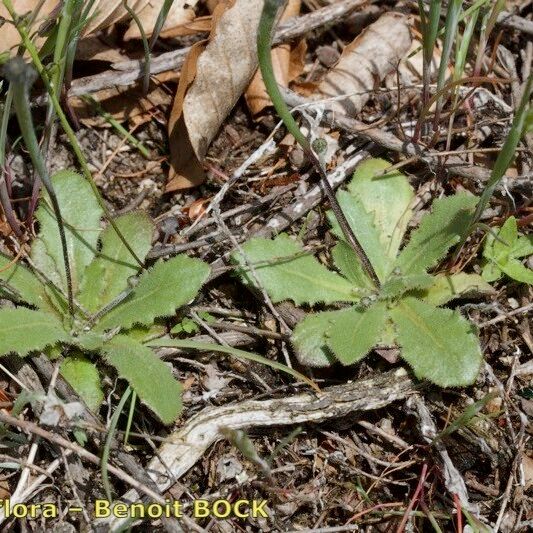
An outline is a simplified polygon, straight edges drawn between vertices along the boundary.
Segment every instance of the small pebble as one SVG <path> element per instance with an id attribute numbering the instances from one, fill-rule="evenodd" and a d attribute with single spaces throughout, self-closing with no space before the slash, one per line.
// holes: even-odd
<path id="1" fill-rule="evenodd" d="M 289 159 L 291 163 L 294 167 L 299 168 L 303 167 L 306 162 L 306 157 L 302 149 L 298 146 L 291 150 L 291 151 L 289 155 Z"/>
<path id="2" fill-rule="evenodd" d="M 338 60 L 340 56 L 340 54 L 337 49 L 332 46 L 326 45 L 318 47 L 316 53 L 317 53 L 317 57 L 319 61 L 323 66 L 327 68 L 331 68 Z"/>

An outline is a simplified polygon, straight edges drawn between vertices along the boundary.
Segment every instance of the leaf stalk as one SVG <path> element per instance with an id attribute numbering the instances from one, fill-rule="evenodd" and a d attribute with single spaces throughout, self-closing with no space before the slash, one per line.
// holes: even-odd
<path id="1" fill-rule="evenodd" d="M 279 116 L 287 129 L 294 137 L 319 174 L 324 191 L 330 203 L 332 210 L 347 241 L 357 255 L 365 271 L 376 287 L 380 287 L 380 281 L 366 253 L 356 237 L 343 212 L 336 198 L 334 191 L 329 182 L 323 165 L 320 161 L 308 140 L 301 131 L 284 100 L 277 83 L 273 69 L 271 56 L 272 36 L 279 8 L 285 4 L 285 0 L 265 0 L 263 9 L 259 24 L 257 43 L 259 65 L 266 89 Z"/>
<path id="2" fill-rule="evenodd" d="M 69 311 L 70 315 L 74 315 L 72 280 L 64 225 L 59 204 L 42 155 L 36 135 L 30 108 L 29 95 L 29 90 L 35 78 L 35 72 L 22 58 L 17 56 L 5 64 L 4 73 L 12 88 L 13 104 L 23 139 L 28 150 L 35 170 L 48 192 L 57 222 L 63 254 Z"/>

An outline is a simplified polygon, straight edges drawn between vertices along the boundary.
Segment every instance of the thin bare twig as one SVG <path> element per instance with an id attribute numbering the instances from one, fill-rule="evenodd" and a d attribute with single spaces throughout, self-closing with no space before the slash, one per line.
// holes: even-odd
<path id="1" fill-rule="evenodd" d="M 325 389 L 318 395 L 311 393 L 306 393 L 279 399 L 261 401 L 250 400 L 215 408 L 209 407 L 192 417 L 170 437 L 169 441 L 161 446 L 158 457 L 152 459 L 146 469 L 161 491 L 167 490 L 197 462 L 211 445 L 223 438 L 222 429 L 227 428 L 235 430 L 258 427 L 267 427 L 317 422 L 339 418 L 353 412 L 377 409 L 410 395 L 416 390 L 417 386 L 402 368 L 394 371 L 376 375 L 369 378 Z M 122 524 L 123 520 L 110 518 L 107 523 L 111 531 L 118 531 Z M 129 501 L 137 499 L 138 494 L 131 490 L 121 498 Z M 172 474 L 167 473 L 169 468 Z"/>
<path id="2" fill-rule="evenodd" d="M 402 140 L 386 130 L 370 126 L 362 122 L 347 116 L 327 111 L 323 116 L 323 121 L 331 127 L 355 134 L 369 140 L 386 149 L 412 157 L 433 167 L 434 163 L 434 154 L 417 143 Z M 442 158 L 441 163 L 450 173 L 484 183 L 490 179 L 491 171 L 478 165 L 474 166 L 470 165 L 457 156 L 447 156 Z M 310 100 L 306 99 L 287 89 L 282 89 L 285 101 L 290 107 L 318 105 Z M 524 182 L 530 184 L 530 180 Z M 508 178 L 504 177 L 504 181 Z"/>
<path id="3" fill-rule="evenodd" d="M 356 8 L 372 3 L 373 0 L 343 0 L 303 16 L 294 18 L 279 26 L 274 37 L 273 44 L 275 45 L 290 41 L 318 28 L 334 23 Z M 93 93 L 100 90 L 116 86 L 126 86 L 131 85 L 144 76 L 144 60 L 134 60 L 112 64 L 112 69 L 99 74 L 74 80 L 68 93 L 69 97 Z M 151 59 L 150 64 L 150 75 L 156 74 L 167 71 L 177 71 L 182 67 L 192 47 L 181 49 L 165 53 Z"/>

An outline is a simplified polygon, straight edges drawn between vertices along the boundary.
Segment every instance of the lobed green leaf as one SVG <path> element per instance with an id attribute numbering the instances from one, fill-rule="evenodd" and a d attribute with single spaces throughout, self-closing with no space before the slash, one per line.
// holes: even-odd
<path id="1" fill-rule="evenodd" d="M 349 224 L 375 270 L 380 281 L 384 281 L 392 270 L 393 262 L 386 252 L 381 242 L 380 232 L 378 228 L 375 224 L 373 215 L 367 212 L 360 201 L 349 193 L 345 191 L 339 191 L 337 194 L 337 199 L 341 208 L 344 213 Z M 332 212 L 328 212 L 328 218 L 333 232 L 339 239 L 344 240 L 343 234 Z"/>
<path id="2" fill-rule="evenodd" d="M 356 169 L 352 179 L 348 186 L 348 191 L 359 200 L 367 213 L 373 215 L 374 222 L 380 233 L 380 241 L 384 250 L 391 260 L 395 260 L 409 221 L 413 215 L 410 205 L 414 197 L 414 192 L 406 176 L 397 170 L 393 170 L 383 176 L 387 168 L 391 166 L 390 162 L 377 158 L 364 160 Z"/>
<path id="3" fill-rule="evenodd" d="M 300 322 L 296 326 L 291 337 L 291 341 L 295 349 L 297 357 L 301 364 L 312 367 L 325 367 L 330 366 L 336 361 L 331 351 L 327 346 L 327 333 L 335 319 L 344 311 L 326 311 L 317 313 L 310 314 Z"/>
<path id="4" fill-rule="evenodd" d="M 29 269 L 25 267 L 18 261 L 14 263 L 12 258 L 0 253 L 0 280 L 5 282 L 17 292 L 19 297 L 15 298 L 18 301 L 22 301 L 41 309 L 50 309 L 51 305 L 43 284 L 39 280 Z M 10 296 L 8 291 L 0 285 L 0 295 L 8 297 Z"/>
<path id="5" fill-rule="evenodd" d="M 275 304 L 284 300 L 292 300 L 297 304 L 306 303 L 312 305 L 319 302 L 330 303 L 341 301 L 357 301 L 360 297 L 356 288 L 344 278 L 335 273 L 330 271 L 313 257 L 305 252 L 302 247 L 285 234 L 280 234 L 274 240 L 256 238 L 249 241 L 242 247 L 247 259 L 252 265 L 262 286 Z M 240 266 L 239 273 L 244 283 L 249 286 L 256 286 L 253 276 L 249 271 L 246 260 L 237 252 L 232 257 Z"/>
<path id="6" fill-rule="evenodd" d="M 389 311 L 396 328 L 398 342 L 401 348 L 401 355 L 409 364 L 418 378 L 427 379 L 442 387 L 471 385 L 478 375 L 482 360 L 480 345 L 474 327 L 457 312 L 447 309 L 440 309 L 412 297 L 405 297 Z"/>
<path id="7" fill-rule="evenodd" d="M 521 264 L 518 260 L 514 259 L 510 259 L 503 264 L 498 265 L 505 274 L 509 277 L 519 282 L 528 284 L 533 285 L 533 270 Z"/>
<path id="8" fill-rule="evenodd" d="M 404 293 L 418 289 L 424 289 L 430 286 L 433 282 L 433 276 L 426 274 L 412 274 L 414 275 L 400 276 L 391 275 L 382 286 L 380 292 L 380 297 L 388 299 L 394 299 L 403 295 Z"/>
<path id="9" fill-rule="evenodd" d="M 480 295 L 489 295 L 495 293 L 492 288 L 481 276 L 474 274 L 459 273 L 450 275 L 442 274 L 432 277 L 432 284 L 424 290 L 418 291 L 416 295 L 421 299 L 430 304 L 437 306 L 441 306 L 454 299 L 467 296 Z"/>
<path id="10" fill-rule="evenodd" d="M 15 309 L 0 309 L 0 355 L 5 355 L 11 353 L 16 353 L 20 356 L 24 356 L 31 352 L 69 340 L 69 336 L 63 328 L 61 322 L 51 314 L 41 311 L 32 310 L 20 307 Z"/>
<path id="11" fill-rule="evenodd" d="M 92 331 L 86 331 L 76 336 L 71 338 L 71 344 L 83 350 L 91 352 L 99 352 L 106 339 L 104 334 L 99 334 Z"/>
<path id="12" fill-rule="evenodd" d="M 477 200 L 476 197 L 463 194 L 458 194 L 453 196 L 441 198 L 433 203 L 432 211 L 423 217 L 418 229 L 414 231 L 409 242 L 399 255 L 395 266 L 405 275 L 425 272 L 429 268 L 436 265 L 445 255 L 452 246 L 458 243 L 465 230 L 469 226 Z"/>
<path id="13" fill-rule="evenodd" d="M 76 356 L 71 355 L 62 362 L 60 368 L 60 372 L 63 377 L 81 397 L 89 409 L 96 412 L 100 406 L 104 398 L 104 394 L 101 387 L 101 379 L 97 367 L 87 358 L 80 354 Z"/>
<path id="14" fill-rule="evenodd" d="M 332 258 L 335 265 L 342 275 L 356 287 L 361 289 L 370 291 L 374 289 L 373 283 L 369 278 L 364 270 L 359 258 L 352 248 L 344 241 L 340 240 L 332 249 Z"/>
<path id="15" fill-rule="evenodd" d="M 519 239 L 516 217 L 510 216 L 497 233 L 497 239 L 493 234 L 488 234 L 485 243 L 483 251 L 483 255 L 486 261 L 482 273 L 483 278 L 488 281 L 495 281 L 504 273 L 511 278 L 523 283 L 533 284 L 533 271 L 520 263 L 519 258 L 533 253 L 533 235 L 521 236 Z"/>
<path id="16" fill-rule="evenodd" d="M 78 299 L 82 306 L 90 312 L 94 312 L 111 302 L 124 290 L 128 287 L 128 278 L 139 273 L 139 265 L 134 262 L 130 253 L 112 226 L 108 226 L 102 233 L 100 239 L 102 249 L 85 270 Z M 139 212 L 133 212 L 116 218 L 115 222 L 118 228 L 137 256 L 143 261 L 151 247 L 152 234 L 154 227 L 152 222 L 148 216 Z"/>
<path id="17" fill-rule="evenodd" d="M 361 360 L 378 343 L 383 328 L 387 320 L 387 308 L 385 302 L 377 302 L 365 309 L 354 308 L 343 311 L 337 315 L 328 333 L 327 345 L 343 365 L 349 365 Z"/>
<path id="18" fill-rule="evenodd" d="M 124 335 L 118 335 L 103 345 L 102 350 L 105 356 L 106 361 L 116 369 L 120 377 L 126 380 L 137 394 L 141 401 L 151 409 L 164 424 L 170 424 L 175 421 L 182 409 L 182 402 L 181 398 L 182 386 L 173 376 L 170 367 L 155 355 L 151 349 Z"/>
<path id="19" fill-rule="evenodd" d="M 396 333 L 394 325 L 391 320 L 389 315 L 387 312 L 387 318 L 385 323 L 380 334 L 379 340 L 376 344 L 380 347 L 388 347 L 386 348 L 395 347 L 397 344 Z"/>
<path id="20" fill-rule="evenodd" d="M 495 260 L 497 263 L 504 262 L 509 258 L 518 241 L 518 231 L 516 217 L 511 216 L 505 222 L 498 232 L 498 240 L 493 235 L 489 234 L 487 238 L 487 244 L 486 249 L 490 258 Z"/>
<path id="21" fill-rule="evenodd" d="M 74 294 L 78 291 L 84 271 L 95 255 L 100 228 L 100 220 L 103 213 L 94 195 L 88 182 L 78 174 L 68 169 L 57 173 L 51 178 L 61 210 L 64 223 Z M 38 269 L 64 290 L 66 290 L 66 277 L 64 268 L 63 253 L 56 220 L 48 197 L 45 192 L 36 212 L 36 218 L 40 225 L 39 234 L 32 244 L 31 257 Z"/>
<path id="22" fill-rule="evenodd" d="M 482 273 L 481 275 L 484 280 L 488 282 L 495 282 L 501 277 L 503 273 L 499 267 L 493 262 L 489 260 L 485 260 L 483 263 Z"/>
<path id="23" fill-rule="evenodd" d="M 533 234 L 523 236 L 519 237 L 517 241 L 515 246 L 511 252 L 511 257 L 515 258 L 519 258 L 528 256 L 533 254 Z"/>
<path id="24" fill-rule="evenodd" d="M 152 324 L 155 318 L 172 315 L 178 307 L 185 305 L 195 297 L 209 275 L 209 266 L 200 260 L 191 258 L 185 255 L 179 255 L 167 261 L 156 263 L 154 267 L 142 274 L 139 278 L 137 285 L 122 303 L 105 314 L 95 326 L 95 331 L 102 331 L 117 327 L 127 329 L 137 324 L 148 325 Z"/>

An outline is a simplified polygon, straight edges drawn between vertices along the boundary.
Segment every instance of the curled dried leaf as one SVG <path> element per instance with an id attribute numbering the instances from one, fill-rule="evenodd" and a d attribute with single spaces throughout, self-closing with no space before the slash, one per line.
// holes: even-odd
<path id="1" fill-rule="evenodd" d="M 210 200 L 205 198 L 202 198 L 195 201 L 186 208 L 189 217 L 192 222 L 197 219 L 203 215 Z"/>
<path id="2" fill-rule="evenodd" d="M 38 28 L 47 20 L 47 16 L 53 11 L 57 4 L 57 0 L 44 0 L 38 11 L 36 11 L 39 3 L 34 0 L 12 0 L 13 6 L 17 14 L 21 16 L 31 14 L 34 18 L 33 28 Z M 15 47 L 21 42 L 21 38 L 14 24 L 7 22 L 1 26 L 2 36 L 2 40 L 1 51 L 8 50 L 14 55 L 17 51 Z M 0 1 L 0 20 L 4 19 L 10 22 L 11 18 L 4 4 Z"/>
<path id="3" fill-rule="evenodd" d="M 256 36 L 263 0 L 228 0 L 217 5 L 213 13 L 213 28 L 207 41 L 194 45 L 183 68 L 178 89 L 169 121 L 169 129 L 171 160 L 170 180 L 166 192 L 170 192 L 199 185 L 206 177 L 201 164 L 209 146 L 221 125 L 247 86 L 257 67 Z"/>
<path id="4" fill-rule="evenodd" d="M 353 116 L 359 113 L 370 97 L 376 85 L 376 80 L 380 81 L 396 69 L 399 63 L 409 50 L 411 45 L 411 39 L 407 16 L 394 12 L 386 12 L 378 20 L 369 26 L 351 43 L 344 50 L 337 64 L 326 76 L 319 86 L 318 93 L 323 97 L 334 97 L 342 95 L 350 95 L 346 98 L 331 103 L 331 108 L 335 111 Z"/>
<path id="5" fill-rule="evenodd" d="M 167 17 L 161 33 L 161 37 L 169 37 L 201 31 L 205 31 L 207 22 L 204 17 L 197 26 L 195 23 L 195 13 L 192 8 L 197 4 L 199 0 L 174 0 Z M 94 0 L 88 15 L 88 23 L 82 32 L 83 36 L 89 36 L 101 30 L 131 18 L 122 0 Z M 38 29 L 44 24 L 57 17 L 56 13 L 61 3 L 56 0 L 44 0 L 42 5 L 34 0 L 13 0 L 13 5 L 16 13 L 21 16 L 31 14 L 33 18 L 32 29 Z M 147 36 L 151 35 L 163 3 L 161 0 L 128 0 L 127 4 L 130 9 L 137 14 Z M 13 24 L 7 23 L 2 28 L 2 48 L 16 51 L 15 47 L 20 43 L 19 33 Z M 127 40 L 140 38 L 140 32 L 136 23 L 132 22 L 124 37 Z M 0 2 L 0 17 L 10 20 L 10 16 L 2 2 Z M 38 37 L 37 44 L 44 42 L 44 37 Z M 112 57 L 113 51 L 106 54 Z M 38 6 L 40 11 L 35 12 Z"/>
<path id="6" fill-rule="evenodd" d="M 199 0 L 174 0 L 171 6 L 164 24 L 160 35 L 164 37 L 172 37 L 180 33 L 180 28 L 192 22 L 195 18 L 194 8 Z M 163 3 L 162 1 L 149 1 L 143 8 L 138 11 L 138 16 L 147 36 L 151 35 L 154 28 Z M 138 39 L 142 38 L 137 24 L 133 20 L 124 36 L 124 40 Z"/>
<path id="7" fill-rule="evenodd" d="M 92 17 L 84 30 L 85 35 L 93 33 L 128 18 L 128 12 L 124 5 L 123 0 L 95 0 L 88 16 Z M 149 2 L 149 0 L 129 0 L 128 3 L 129 8 L 136 13 L 140 13 Z"/>

